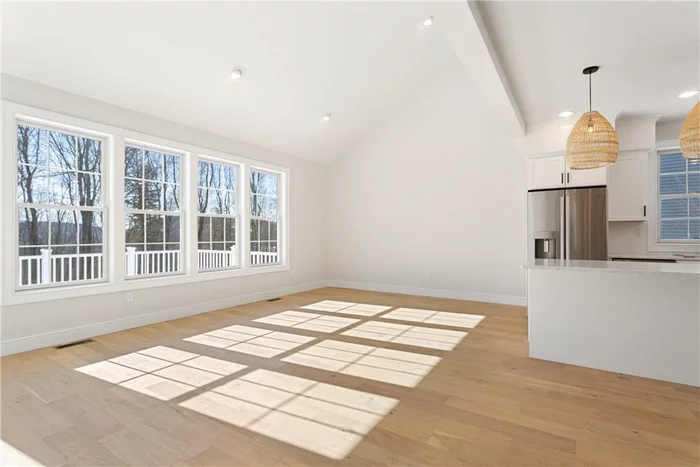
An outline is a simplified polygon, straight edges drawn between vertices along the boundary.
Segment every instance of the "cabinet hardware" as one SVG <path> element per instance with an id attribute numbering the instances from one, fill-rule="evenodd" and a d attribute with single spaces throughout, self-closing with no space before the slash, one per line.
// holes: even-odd
<path id="1" fill-rule="evenodd" d="M 645 204 L 643 207 L 643 216 L 646 217 L 647 213 L 647 207 Z"/>
<path id="2" fill-rule="evenodd" d="M 564 175 L 565 174 L 561 173 L 561 184 L 565 183 L 564 182 Z"/>
<path id="3" fill-rule="evenodd" d="M 567 183 L 571 182 L 570 181 L 570 173 L 567 172 Z"/>

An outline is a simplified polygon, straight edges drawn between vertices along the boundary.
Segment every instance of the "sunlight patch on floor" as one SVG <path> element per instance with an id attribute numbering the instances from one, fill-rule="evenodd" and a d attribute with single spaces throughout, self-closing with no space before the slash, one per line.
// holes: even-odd
<path id="1" fill-rule="evenodd" d="M 182 402 L 180 406 L 237 426 L 333 459 L 343 459 L 380 420 L 399 402 L 395 399 L 260 369 Z"/>
<path id="2" fill-rule="evenodd" d="M 341 333 L 343 335 L 381 341 L 442 350 L 452 350 L 467 334 L 467 332 L 447 330 L 418 326 L 414 326 L 376 321 L 368 321 Z"/>
<path id="3" fill-rule="evenodd" d="M 299 329 L 311 330 L 317 332 L 330 333 L 338 331 L 360 321 L 361 320 L 334 316 L 329 316 L 313 313 L 293 311 L 286 311 L 254 320 L 255 322 Z"/>
<path id="4" fill-rule="evenodd" d="M 161 400 L 169 400 L 247 368 L 247 366 L 162 346 L 158 346 L 77 368 L 76 371 L 98 378 Z"/>
<path id="5" fill-rule="evenodd" d="M 299 335 L 246 326 L 234 325 L 183 339 L 187 341 L 266 358 L 271 358 L 298 347 L 314 340 L 313 337 Z"/>
<path id="6" fill-rule="evenodd" d="M 406 308 L 399 308 L 379 317 L 382 319 L 417 322 L 447 326 L 466 328 L 475 328 L 486 316 L 469 314 L 446 312 Z"/>
<path id="7" fill-rule="evenodd" d="M 366 304 L 357 304 L 349 302 L 343 302 L 327 300 L 312 304 L 300 307 L 300 308 L 305 309 L 354 315 L 363 316 L 372 316 L 388 310 L 392 308 L 391 306 L 386 306 Z"/>
<path id="8" fill-rule="evenodd" d="M 393 350 L 332 340 L 324 341 L 283 358 L 284 362 L 326 370 L 392 384 L 408 387 L 415 387 L 437 364 L 442 358 L 434 356 Z"/>

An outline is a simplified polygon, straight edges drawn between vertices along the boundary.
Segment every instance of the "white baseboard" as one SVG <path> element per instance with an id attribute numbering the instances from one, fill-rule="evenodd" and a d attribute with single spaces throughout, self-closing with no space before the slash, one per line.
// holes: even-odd
<path id="1" fill-rule="evenodd" d="M 496 294 L 487 294 L 465 291 L 445 289 L 425 288 L 396 285 L 367 283 L 336 280 L 331 280 L 327 282 L 327 286 L 381 292 L 394 293 L 410 295 L 452 299 L 513 305 L 526 306 L 527 301 L 525 296 L 516 296 Z"/>
<path id="2" fill-rule="evenodd" d="M 3 356 L 63 344 L 114 332 L 166 321 L 268 299 L 312 290 L 328 286 L 325 281 L 315 282 L 280 288 L 234 297 L 228 299 L 206 302 L 183 307 L 97 323 L 9 340 L 0 342 L 0 356 Z"/>

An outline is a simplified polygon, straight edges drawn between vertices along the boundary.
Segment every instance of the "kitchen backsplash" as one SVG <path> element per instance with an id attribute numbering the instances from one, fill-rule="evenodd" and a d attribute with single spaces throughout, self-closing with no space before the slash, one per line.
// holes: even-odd
<path id="1" fill-rule="evenodd" d="M 645 222 L 608 222 L 608 250 L 609 254 L 629 254 L 642 255 L 648 253 L 647 234 L 647 226 Z"/>

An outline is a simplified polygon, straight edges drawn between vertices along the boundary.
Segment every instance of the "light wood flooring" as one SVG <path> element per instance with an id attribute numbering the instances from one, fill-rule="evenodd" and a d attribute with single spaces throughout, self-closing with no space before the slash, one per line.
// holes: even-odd
<path id="1" fill-rule="evenodd" d="M 485 465 L 489 466 L 570 465 L 613 466 L 698 466 L 700 462 L 700 392 L 698 388 L 553 363 L 528 358 L 526 312 L 522 307 L 328 288 L 284 297 L 278 301 L 251 304 L 98 337 L 91 343 L 59 350 L 47 349 L 1 358 L 1 438 L 44 465 L 84 465 L 351 466 L 446 466 Z M 349 433 L 361 440 L 342 460 L 333 459 L 294 445 L 189 409 L 182 401 L 257 370 L 290 375 L 371 395 L 364 403 L 395 399 L 399 402 L 376 419 L 376 425 L 366 433 Z M 323 300 L 332 300 L 483 315 L 484 319 L 473 329 L 421 323 L 401 323 L 469 332 L 451 351 L 342 335 L 343 330 L 327 333 L 252 321 L 287 310 L 306 311 L 299 307 Z M 164 346 L 238 364 L 248 368 L 166 401 L 78 372 L 77 368 L 156 346 Z M 425 377 L 400 385 L 281 361 L 286 357 L 328 339 L 443 358 Z M 314 341 L 270 357 L 226 350 L 183 339 L 234 324 L 314 337 Z M 371 321 L 377 317 L 315 312 L 320 314 Z"/>

